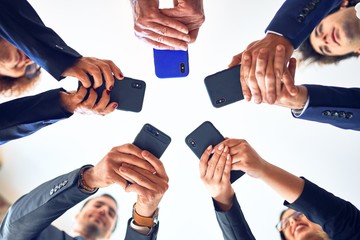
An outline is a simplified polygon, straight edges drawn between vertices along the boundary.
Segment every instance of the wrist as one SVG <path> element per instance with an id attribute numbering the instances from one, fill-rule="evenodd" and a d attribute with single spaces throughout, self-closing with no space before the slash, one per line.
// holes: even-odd
<path id="1" fill-rule="evenodd" d="M 225 212 L 231 209 L 231 208 L 233 204 L 233 200 L 235 193 L 234 195 L 234 191 L 231 187 L 231 192 L 230 194 L 226 194 L 226 196 L 218 196 L 213 198 L 216 203 L 221 211 Z"/>
<path id="2" fill-rule="evenodd" d="M 132 217 L 135 225 L 151 228 L 158 223 L 158 218 L 159 208 L 157 208 L 149 215 L 148 213 L 146 216 L 141 214 L 137 211 L 137 204 L 136 202 L 133 206 L 133 215 Z"/>
<path id="3" fill-rule="evenodd" d="M 80 169 L 80 173 L 78 187 L 79 185 L 80 190 L 84 191 L 87 193 L 95 193 L 98 189 L 97 187 L 92 185 L 93 184 L 89 184 L 89 175 L 88 175 L 90 170 L 92 170 L 93 166 L 91 165 L 86 165 Z"/>

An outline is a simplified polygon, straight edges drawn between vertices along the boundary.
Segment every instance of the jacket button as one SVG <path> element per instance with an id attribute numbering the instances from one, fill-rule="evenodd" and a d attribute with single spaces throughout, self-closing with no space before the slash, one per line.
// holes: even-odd
<path id="1" fill-rule="evenodd" d="M 304 21 L 305 17 L 303 14 L 301 14 L 297 17 L 297 21 L 300 23 L 302 23 Z"/>
<path id="2" fill-rule="evenodd" d="M 327 110 L 325 111 L 323 111 L 322 114 L 324 116 L 331 116 L 331 111 Z"/>
<path id="3" fill-rule="evenodd" d="M 310 9 L 306 7 L 302 10 L 302 14 L 306 16 L 309 12 L 310 10 Z"/>
<path id="4" fill-rule="evenodd" d="M 341 111 L 339 113 L 339 117 L 341 118 L 345 118 L 346 116 L 345 112 Z"/>
<path id="5" fill-rule="evenodd" d="M 51 189 L 50 194 L 51 195 L 55 194 L 54 193 L 54 189 Z"/>
<path id="6" fill-rule="evenodd" d="M 337 111 L 333 111 L 331 115 L 332 116 L 338 118 L 339 117 L 339 113 Z"/>
<path id="7" fill-rule="evenodd" d="M 350 113 L 346 113 L 346 117 L 344 118 L 348 119 L 351 119 L 353 116 L 353 114 L 349 112 Z"/>

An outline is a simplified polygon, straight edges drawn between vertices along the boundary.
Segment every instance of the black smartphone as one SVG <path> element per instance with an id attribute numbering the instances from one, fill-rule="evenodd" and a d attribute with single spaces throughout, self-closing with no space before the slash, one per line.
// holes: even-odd
<path id="1" fill-rule="evenodd" d="M 136 112 L 140 112 L 142 109 L 144 98 L 146 88 L 146 84 L 144 81 L 127 77 L 121 80 L 119 80 L 114 77 L 114 85 L 112 90 L 110 93 L 110 102 L 117 102 L 118 104 L 117 110 L 120 110 Z M 105 88 L 105 84 L 104 84 L 95 90 L 98 96 L 97 101 L 98 102 L 102 95 Z M 92 86 L 94 81 L 92 76 L 88 75 Z M 84 101 L 87 99 L 89 92 L 88 92 L 84 99 Z M 81 86 L 81 82 L 79 80 L 79 87 Z"/>
<path id="2" fill-rule="evenodd" d="M 157 128 L 148 123 L 146 123 L 137 135 L 133 143 L 135 145 L 141 149 L 146 150 L 150 152 L 155 156 L 158 158 L 160 158 L 170 143 L 171 139 L 168 135 L 161 131 Z"/>
<path id="3" fill-rule="evenodd" d="M 185 138 L 185 141 L 188 146 L 199 159 L 200 159 L 202 155 L 209 145 L 212 145 L 213 147 L 218 144 L 224 140 L 225 140 L 221 133 L 220 133 L 210 121 L 205 121 Z M 233 170 L 231 171 L 230 182 L 232 183 L 234 182 L 243 175 L 244 175 L 244 172 L 239 170 Z M 212 157 L 210 156 L 209 160 Z"/>
<path id="4" fill-rule="evenodd" d="M 189 62 L 188 51 L 178 50 L 165 50 L 153 49 L 154 65 L 155 69 L 155 73 L 158 78 L 173 78 L 184 77 L 188 76 L 189 72 Z"/>
<path id="5" fill-rule="evenodd" d="M 211 75 L 207 76 L 204 80 L 205 85 L 212 104 L 214 107 L 219 108 L 227 105 L 244 99 L 241 86 L 240 79 L 240 65 L 235 66 L 216 73 Z"/>

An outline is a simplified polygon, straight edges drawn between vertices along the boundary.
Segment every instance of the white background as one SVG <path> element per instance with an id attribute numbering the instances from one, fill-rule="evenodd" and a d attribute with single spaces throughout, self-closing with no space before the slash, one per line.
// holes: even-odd
<path id="1" fill-rule="evenodd" d="M 162 158 L 170 180 L 170 187 L 161 203 L 159 240 L 206 239 L 222 239 L 221 231 L 217 224 L 211 200 L 199 177 L 197 157 L 187 148 L 184 137 L 204 121 L 210 120 L 226 137 L 247 139 L 263 158 L 299 176 L 304 176 L 328 190 L 360 207 L 359 181 L 360 135 L 355 131 L 344 130 L 328 125 L 293 118 L 289 109 L 265 105 L 257 105 L 243 101 L 218 109 L 212 107 L 203 82 L 204 77 L 226 68 L 232 57 L 243 50 L 249 43 L 264 36 L 264 30 L 283 1 L 260 1 L 204 1 L 206 20 L 201 28 L 197 41 L 189 47 L 190 73 L 187 78 L 159 79 L 154 74 L 152 48 L 134 36 L 132 14 L 129 1 L 107 0 L 103 1 L 87 0 L 30 1 L 48 27 L 52 28 L 71 46 L 83 55 L 112 60 L 121 68 L 125 76 L 145 80 L 147 85 L 143 108 L 140 113 L 117 111 L 105 117 L 74 114 L 70 119 L 59 122 L 25 138 L 10 142 L 0 147 L 0 157 L 3 163 L 0 173 L 0 192 L 10 203 L 45 181 L 90 163 L 95 164 L 114 146 L 131 142 L 145 123 L 150 123 L 171 136 L 172 141 Z M 245 176 L 232 185 L 256 239 L 279 239 L 275 226 L 283 206 L 281 198 L 261 181 Z M 297 69 L 297 84 L 312 83 L 347 87 L 358 86 L 358 60 L 349 60 L 335 66 L 322 67 L 314 66 Z M 119 223 L 112 239 L 123 239 L 133 203 L 136 199 L 136 195 L 124 193 L 117 185 L 99 191 L 113 194 L 119 201 Z M 35 90 L 26 94 L 33 94 L 61 86 L 69 90 L 77 88 L 77 80 L 70 78 L 58 82 L 43 70 L 41 80 Z M 61 217 L 54 224 L 70 233 L 79 204 Z"/>

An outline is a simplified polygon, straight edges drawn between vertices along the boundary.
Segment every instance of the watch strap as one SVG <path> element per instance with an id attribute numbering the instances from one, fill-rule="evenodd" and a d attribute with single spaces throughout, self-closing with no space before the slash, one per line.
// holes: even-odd
<path id="1" fill-rule="evenodd" d="M 137 213 L 135 208 L 136 202 L 133 206 L 133 219 L 135 224 L 139 226 L 143 226 L 151 228 L 157 223 L 157 219 L 159 210 L 159 208 L 157 208 L 153 215 L 149 217 L 144 217 Z"/>

